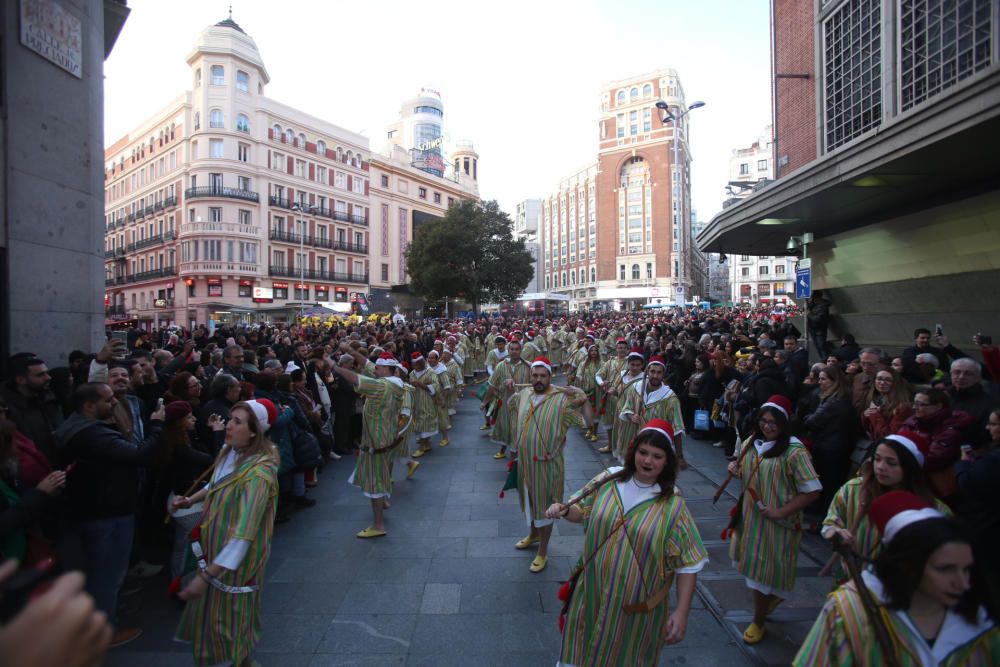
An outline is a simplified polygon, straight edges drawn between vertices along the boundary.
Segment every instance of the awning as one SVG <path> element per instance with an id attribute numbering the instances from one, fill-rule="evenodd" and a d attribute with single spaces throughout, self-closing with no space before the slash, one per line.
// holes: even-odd
<path id="1" fill-rule="evenodd" d="M 995 68 L 986 76 L 960 85 L 918 108 L 898 116 L 867 137 L 812 162 L 716 215 L 696 239 L 700 251 L 757 255 L 784 255 L 789 237 L 811 231 L 816 239 L 994 190 L 1000 179 L 1000 68 Z"/>

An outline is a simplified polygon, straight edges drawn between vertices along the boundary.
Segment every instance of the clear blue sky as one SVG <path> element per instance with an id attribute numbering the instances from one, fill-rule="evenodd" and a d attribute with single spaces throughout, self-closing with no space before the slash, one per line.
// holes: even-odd
<path id="1" fill-rule="evenodd" d="M 373 0 L 287 1 L 233 0 L 233 17 L 256 42 L 271 76 L 268 96 L 354 131 L 364 131 L 375 150 L 381 146 L 385 126 L 395 118 L 401 102 L 428 84 L 442 91 L 447 132 L 453 140 L 472 139 L 480 156 L 481 195 L 498 201 L 511 215 L 518 200 L 550 194 L 560 179 L 595 158 L 599 94 L 603 83 L 667 66 L 678 70 L 689 102 L 703 99 L 707 106 L 692 112 L 693 203 L 700 219 L 707 220 L 721 208 L 731 149 L 751 144 L 770 120 L 768 0 L 617 0 L 512 0 L 504 2 Z M 227 16 L 228 0 L 130 0 L 131 14 L 105 68 L 106 143 L 112 143 L 191 85 L 185 59 L 201 30 Z"/>

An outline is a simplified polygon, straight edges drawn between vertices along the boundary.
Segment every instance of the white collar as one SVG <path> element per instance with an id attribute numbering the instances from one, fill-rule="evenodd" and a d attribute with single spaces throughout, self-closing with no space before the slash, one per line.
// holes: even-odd
<path id="1" fill-rule="evenodd" d="M 754 446 L 758 455 L 758 456 L 762 456 L 775 446 L 775 441 L 770 441 L 764 442 L 758 439 L 754 441 Z"/>
<path id="2" fill-rule="evenodd" d="M 393 376 L 389 376 L 384 378 L 386 380 L 400 388 L 404 388 L 404 383 L 399 377 Z"/>
<path id="3" fill-rule="evenodd" d="M 646 379 L 633 384 L 640 395 L 645 395 L 645 405 L 649 405 L 669 397 L 673 392 L 665 382 L 657 389 L 646 393 Z"/>
<path id="4" fill-rule="evenodd" d="M 497 358 L 502 360 L 508 356 L 508 352 L 505 350 L 501 351 L 497 350 L 494 350 L 495 354 Z"/>

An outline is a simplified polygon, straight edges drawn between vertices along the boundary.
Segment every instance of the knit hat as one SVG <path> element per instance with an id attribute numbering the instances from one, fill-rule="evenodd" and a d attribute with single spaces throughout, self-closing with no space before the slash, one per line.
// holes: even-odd
<path id="1" fill-rule="evenodd" d="M 897 433 L 886 436 L 883 440 L 890 440 L 898 443 L 910 452 L 916 460 L 919 466 L 922 468 L 930 449 L 930 443 L 927 437 L 917 432 L 906 430 L 902 430 Z"/>
<path id="2" fill-rule="evenodd" d="M 278 411 L 273 402 L 268 399 L 261 398 L 253 400 L 246 401 L 246 403 L 253 411 L 263 431 L 267 432 L 271 426 L 277 419 L 278 415 Z"/>
<path id="3" fill-rule="evenodd" d="M 908 491 L 892 491 L 878 497 L 872 502 L 869 513 L 881 535 L 884 543 L 889 543 L 903 528 L 920 521 L 945 517 L 940 511 L 929 506 L 922 498 Z"/>
<path id="4" fill-rule="evenodd" d="M 783 414 L 786 420 L 788 420 L 793 409 L 791 401 L 786 397 L 779 394 L 770 396 L 767 401 L 761 405 L 761 409 L 768 407 L 774 408 Z"/>
<path id="5" fill-rule="evenodd" d="M 639 430 L 639 434 L 649 431 L 655 431 L 665 436 L 669 442 L 672 450 L 674 449 L 674 430 L 672 424 L 665 420 L 659 419 L 653 419 L 648 422 Z"/>
<path id="6" fill-rule="evenodd" d="M 179 400 L 173 401 L 165 406 L 165 423 L 168 424 L 182 419 L 193 412 L 190 402 Z"/>
<path id="7" fill-rule="evenodd" d="M 535 358 L 531 364 L 531 368 L 538 367 L 544 367 L 551 375 L 552 369 L 551 362 L 545 356 L 540 356 Z"/>

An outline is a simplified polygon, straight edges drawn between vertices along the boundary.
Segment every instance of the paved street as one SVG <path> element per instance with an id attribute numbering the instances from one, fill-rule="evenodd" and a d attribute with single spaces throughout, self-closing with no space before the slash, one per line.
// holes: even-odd
<path id="1" fill-rule="evenodd" d="M 455 419 L 450 445 L 425 456 L 413 480 L 398 482 L 387 517 L 387 537 L 364 542 L 353 535 L 370 521 L 369 501 L 345 482 L 354 462 L 345 459 L 328 466 L 313 494 L 318 506 L 295 513 L 289 523 L 276 527 L 264 593 L 264 635 L 255 657 L 263 666 L 423 666 L 458 665 L 527 667 L 555 665 L 559 646 L 557 590 L 581 551 L 582 527 L 561 521 L 555 528 L 547 570 L 535 575 L 527 570 L 534 553 L 515 551 L 514 542 L 526 533 L 515 493 L 498 500 L 506 465 L 491 458 L 495 448 L 480 429 L 481 419 L 474 398 L 465 398 Z M 800 579 L 794 597 L 775 614 L 767 639 L 751 651 L 738 638 L 749 621 L 749 593 L 733 570 L 719 535 L 727 520 L 732 496 L 712 507 L 711 496 L 724 471 L 723 453 L 707 444 L 689 440 L 685 448 L 693 468 L 681 474 L 679 482 L 713 560 L 701 575 L 685 641 L 664 651 L 660 664 L 721 665 L 787 665 L 830 586 L 815 576 L 827 553 L 818 538 L 808 536 L 800 560 Z M 141 592 L 124 598 L 125 622 L 139 624 L 146 630 L 140 639 L 109 654 L 107 665 L 189 665 L 189 647 L 170 640 L 181 608 L 165 598 L 166 576 L 145 582 Z M 566 457 L 567 491 L 576 490 L 609 462 L 575 432 L 570 435 Z"/>

